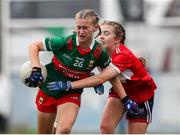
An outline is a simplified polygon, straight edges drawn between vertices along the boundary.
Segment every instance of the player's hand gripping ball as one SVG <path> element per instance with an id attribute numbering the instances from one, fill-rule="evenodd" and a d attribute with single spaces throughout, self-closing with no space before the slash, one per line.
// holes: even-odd
<path id="1" fill-rule="evenodd" d="M 35 68 L 37 71 L 33 71 L 31 64 L 31 63 L 32 62 L 28 61 L 26 62 L 21 66 L 19 74 L 20 74 L 20 78 L 23 84 L 24 83 L 26 86 L 31 87 L 36 87 L 40 86 L 39 84 L 41 83 L 42 86 L 43 81 L 44 83 L 47 77 L 47 71 L 46 67 L 42 64 L 41 65 L 41 69 L 40 67 L 38 71 L 36 68 Z"/>

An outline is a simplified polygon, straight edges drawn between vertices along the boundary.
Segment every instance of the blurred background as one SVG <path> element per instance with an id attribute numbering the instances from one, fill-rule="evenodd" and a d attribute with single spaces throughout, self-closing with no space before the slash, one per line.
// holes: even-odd
<path id="1" fill-rule="evenodd" d="M 0 133 L 36 133 L 37 119 L 37 113 L 35 103 L 36 89 L 30 89 L 20 82 L 19 74 L 19 70 L 22 64 L 28 60 L 28 46 L 29 44 L 46 36 L 58 36 L 71 34 L 73 30 L 75 13 L 81 9 L 90 8 L 98 12 L 103 21 L 104 19 L 120 21 L 124 26 L 127 34 L 126 45 L 136 53 L 146 58 L 147 62 L 147 67 L 156 81 L 158 87 L 155 96 L 155 100 L 153 114 L 153 120 L 148 129 L 148 133 L 180 133 L 180 37 L 180 0 L 1 0 L 0 3 Z M 108 82 L 104 84 L 107 90 L 104 95 L 100 96 L 96 95 L 93 89 L 89 88 L 84 91 L 82 97 L 82 105 L 76 122 L 71 133 L 99 133 L 99 126 L 104 105 L 108 95 L 108 90 L 111 86 Z M 50 61 L 52 54 L 48 52 L 43 52 L 40 54 L 41 60 L 45 65 Z M 126 129 L 126 120 L 122 120 L 117 129 L 117 133 L 125 133 Z"/>

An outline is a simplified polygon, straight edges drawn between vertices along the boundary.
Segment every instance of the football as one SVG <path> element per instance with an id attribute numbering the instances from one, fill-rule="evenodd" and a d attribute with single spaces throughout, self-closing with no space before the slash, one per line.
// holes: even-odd
<path id="1" fill-rule="evenodd" d="M 20 78 L 22 82 L 23 83 L 27 86 L 25 83 L 25 79 L 30 76 L 32 68 L 31 63 L 32 62 L 28 61 L 26 62 L 21 66 L 19 74 L 20 74 Z M 46 67 L 42 64 L 41 65 L 41 69 L 42 75 L 44 79 L 45 80 L 43 81 L 44 83 L 47 77 L 47 71 Z"/>

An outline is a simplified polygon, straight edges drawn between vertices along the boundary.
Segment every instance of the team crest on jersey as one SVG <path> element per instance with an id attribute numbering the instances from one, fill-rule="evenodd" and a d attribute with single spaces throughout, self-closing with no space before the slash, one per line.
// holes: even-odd
<path id="1" fill-rule="evenodd" d="M 95 60 L 90 60 L 88 67 L 93 67 L 94 61 Z"/>
<path id="2" fill-rule="evenodd" d="M 42 98 L 44 97 L 40 97 L 39 100 L 39 104 L 42 104 L 44 99 Z"/>

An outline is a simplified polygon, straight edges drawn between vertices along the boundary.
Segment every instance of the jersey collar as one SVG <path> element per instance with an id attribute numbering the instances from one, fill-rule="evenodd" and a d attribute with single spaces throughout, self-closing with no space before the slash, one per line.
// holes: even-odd
<path id="1" fill-rule="evenodd" d="M 92 50 L 95 43 L 95 39 L 93 37 L 92 43 L 91 41 L 90 49 Z M 76 45 L 79 46 L 78 36 L 76 36 Z"/>

